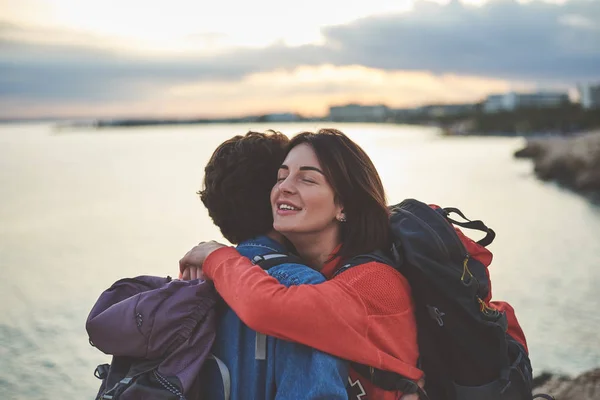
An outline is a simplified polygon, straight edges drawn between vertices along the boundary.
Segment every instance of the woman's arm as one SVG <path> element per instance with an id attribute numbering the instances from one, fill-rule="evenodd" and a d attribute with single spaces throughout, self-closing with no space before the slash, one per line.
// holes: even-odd
<path id="1" fill-rule="evenodd" d="M 250 328 L 282 339 L 291 340 L 346 359 L 375 367 L 400 373 L 411 379 L 419 379 L 423 373 L 415 367 L 418 356 L 416 341 L 416 326 L 409 289 L 405 279 L 396 271 L 388 266 L 374 262 L 355 267 L 322 284 L 286 287 L 232 248 L 213 249 L 204 261 L 203 270 L 206 277 L 213 280 L 219 293 L 236 313 Z"/>

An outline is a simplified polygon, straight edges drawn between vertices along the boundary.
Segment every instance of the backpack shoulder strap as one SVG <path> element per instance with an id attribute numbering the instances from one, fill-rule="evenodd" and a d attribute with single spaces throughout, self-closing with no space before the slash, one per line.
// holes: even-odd
<path id="1" fill-rule="evenodd" d="M 224 400 L 229 400 L 231 391 L 231 379 L 230 375 L 229 370 L 225 363 L 221 360 L 212 354 L 208 355 L 208 360 L 214 360 L 219 370 L 221 376 L 224 393 Z"/>
<path id="2" fill-rule="evenodd" d="M 388 256 L 381 250 L 376 250 L 376 251 L 369 253 L 358 255 L 351 258 L 345 263 L 334 273 L 332 278 L 337 276 L 342 273 L 351 268 L 359 265 L 374 261 L 389 265 L 396 268 L 398 263 Z"/>
<path id="3" fill-rule="evenodd" d="M 386 371 L 367 366 L 363 364 L 351 363 L 353 369 L 359 374 L 370 381 L 375 386 L 388 391 L 399 391 L 405 394 L 419 394 L 419 400 L 430 400 L 428 396 L 422 388 L 417 383 L 398 374 L 390 371 Z"/>
<path id="4" fill-rule="evenodd" d="M 266 271 L 276 266 L 287 263 L 304 264 L 304 262 L 297 256 L 292 254 L 278 253 L 270 253 L 272 254 L 258 255 L 250 259 L 254 264 L 259 266 Z M 256 331 L 255 344 L 255 360 L 266 360 L 267 356 L 267 335 Z"/>
<path id="5" fill-rule="evenodd" d="M 286 263 L 305 264 L 300 257 L 293 254 L 277 253 L 270 253 L 272 254 L 258 255 L 251 259 L 252 263 L 259 266 L 264 270 L 268 271 L 270 268 Z"/>

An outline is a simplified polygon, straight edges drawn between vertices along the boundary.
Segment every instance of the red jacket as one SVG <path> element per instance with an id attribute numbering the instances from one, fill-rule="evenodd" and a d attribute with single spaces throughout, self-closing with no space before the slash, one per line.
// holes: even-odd
<path id="1" fill-rule="evenodd" d="M 377 368 L 395 372 L 415 381 L 421 378 L 423 374 L 416 366 L 418 357 L 417 332 L 410 287 L 407 281 L 399 272 L 387 265 L 375 261 L 354 267 L 332 278 L 339 265 L 339 259 L 325 265 L 321 272 L 330 280 L 318 285 L 305 285 L 286 287 L 232 248 L 223 248 L 213 252 L 203 263 L 203 273 L 213 281 L 219 293 L 245 324 L 255 330 L 275 337 L 300 343 L 345 359 Z M 350 375 L 350 383 L 359 396 L 363 390 L 367 394 L 357 398 L 398 399 L 401 393 L 383 392 L 370 386 L 366 379 L 361 379 L 352 371 Z"/>

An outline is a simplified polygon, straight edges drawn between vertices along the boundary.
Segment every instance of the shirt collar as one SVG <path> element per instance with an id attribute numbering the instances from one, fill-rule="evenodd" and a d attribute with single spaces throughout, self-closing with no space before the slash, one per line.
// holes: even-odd
<path id="1" fill-rule="evenodd" d="M 256 237 L 239 243 L 237 247 L 252 247 L 254 246 L 267 247 L 275 252 L 286 253 L 288 252 L 285 246 L 265 235 L 261 235 Z M 341 265 L 341 261 L 340 257 L 332 257 L 341 249 L 341 244 L 334 249 L 329 261 L 326 262 L 320 272 L 324 275 L 326 279 L 331 279 Z"/>
<path id="2" fill-rule="evenodd" d="M 341 243 L 334 250 L 329 260 L 323 266 L 320 272 L 325 276 L 328 280 L 332 278 L 335 273 L 341 265 L 341 259 L 339 256 L 333 257 L 341 249 Z"/>
<path id="3" fill-rule="evenodd" d="M 253 247 L 257 246 L 262 247 L 266 247 L 274 252 L 283 253 L 287 253 L 285 246 L 271 238 L 265 235 L 260 235 L 260 236 L 240 242 L 237 247 Z"/>

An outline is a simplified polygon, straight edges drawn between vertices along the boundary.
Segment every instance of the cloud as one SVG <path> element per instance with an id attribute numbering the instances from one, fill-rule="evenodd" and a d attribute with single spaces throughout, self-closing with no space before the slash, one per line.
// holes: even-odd
<path id="1" fill-rule="evenodd" d="M 423 69 L 438 73 L 447 72 L 463 74 L 472 74 L 512 79 L 551 80 L 571 80 L 583 78 L 598 78 L 600 74 L 600 27 L 592 21 L 600 21 L 600 1 L 576 0 L 561 5 L 539 2 L 521 4 L 510 0 L 495 0 L 480 6 L 470 6 L 454 1 L 446 5 L 423 2 L 417 2 L 412 12 L 400 14 L 366 18 L 346 25 L 325 28 L 324 33 L 328 44 L 340 53 L 342 62 L 359 64 L 388 70 L 399 69 Z"/>
<path id="2" fill-rule="evenodd" d="M 89 100 L 93 101 L 122 100 L 159 93 L 165 87 L 201 79 L 206 80 L 220 79 L 225 80 L 237 79 L 249 72 L 233 63 L 206 62 L 205 60 L 175 59 L 137 55 L 133 52 L 108 49 L 96 45 L 92 46 L 57 44 L 41 44 L 34 42 L 20 42 L 3 39 L 0 31 L 0 97 L 17 96 L 28 98 L 63 100 Z"/>
<path id="3" fill-rule="evenodd" d="M 366 103 L 382 103 L 397 107 L 411 106 L 432 102 L 466 102 L 481 98 L 491 91 L 507 91 L 511 86 L 506 81 L 453 75 L 435 75 L 425 71 L 401 72 L 390 72 L 358 66 L 337 67 L 332 65 L 322 65 L 317 67 L 303 66 L 292 69 L 280 69 L 270 72 L 261 72 L 248 75 L 239 80 L 227 82 L 221 81 L 216 82 L 204 81 L 175 85 L 161 91 L 160 95 L 146 96 L 137 96 L 125 102 L 116 101 L 104 102 L 85 100 L 66 102 L 14 101 L 9 104 L 0 100 L 0 114 L 10 115 L 17 113 L 23 117 L 43 115 L 74 117 L 163 116 L 167 117 L 188 116 L 212 116 L 259 115 L 263 113 L 293 110 L 308 115 L 324 115 L 329 105 L 346 103 L 359 100 Z"/>
<path id="4" fill-rule="evenodd" d="M 242 82 L 250 76 L 277 71 L 292 71 L 300 66 L 317 67 L 325 65 L 336 67 L 360 66 L 388 72 L 427 71 L 434 75 L 478 76 L 483 78 L 571 85 L 581 80 L 600 79 L 600 29 L 596 21 L 600 21 L 600 2 L 591 0 L 573 0 L 561 5 L 541 2 L 518 3 L 510 0 L 495 0 L 478 6 L 468 5 L 455 1 L 445 5 L 423 1 L 416 2 L 411 11 L 363 18 L 352 23 L 322 28 L 322 43 L 291 47 L 279 42 L 263 48 L 224 48 L 207 53 L 166 54 L 144 53 L 124 43 L 109 42 L 91 35 L 47 29 L 32 29 L 0 21 L 0 99 L 17 99 L 21 102 L 76 102 L 121 104 L 144 98 L 168 98 L 174 94 L 173 89 L 191 85 L 226 86 Z M 289 88 L 288 96 L 306 96 L 301 87 Z M 341 90 L 335 82 L 320 82 L 320 87 Z M 199 39 L 219 42 L 223 37 L 215 34 Z"/>
<path id="5" fill-rule="evenodd" d="M 426 71 L 392 72 L 358 66 L 337 67 L 332 65 L 322 65 L 317 67 L 302 66 L 291 70 L 282 69 L 270 72 L 263 72 L 249 75 L 238 82 L 210 84 L 205 82 L 173 88 L 171 94 L 178 102 L 205 103 L 209 101 L 216 105 L 229 106 L 229 110 L 242 107 L 258 114 L 269 111 L 269 103 L 272 111 L 296 110 L 309 115 L 324 115 L 327 106 L 358 100 L 368 103 L 381 103 L 399 107 L 424 103 L 428 101 L 445 102 L 467 102 L 475 98 L 480 98 L 491 91 L 503 91 L 509 89 L 508 83 L 501 80 L 451 75 L 434 75 Z"/>

